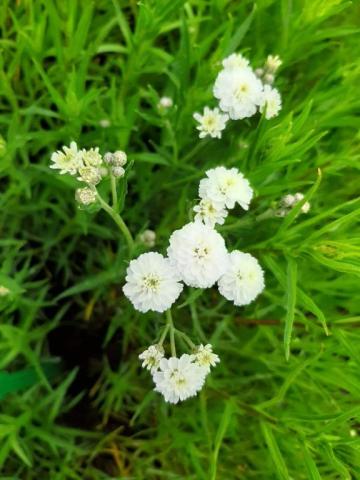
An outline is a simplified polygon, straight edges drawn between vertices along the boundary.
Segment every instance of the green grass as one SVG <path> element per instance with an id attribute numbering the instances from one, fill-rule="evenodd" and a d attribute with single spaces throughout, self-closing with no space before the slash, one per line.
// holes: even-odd
<path id="1" fill-rule="evenodd" d="M 261 480 L 360 480 L 360 322 L 359 277 L 360 271 L 359 198 L 360 82 L 359 3 L 339 0 L 264 0 L 254 1 L 108 0 L 3 0 L 0 5 L 0 156 L 1 213 L 0 224 L 0 285 L 9 288 L 9 294 L 0 298 L 0 380 L 5 383 L 6 374 L 27 369 L 39 379 L 37 384 L 14 387 L 13 392 L 1 398 L 7 386 L 0 383 L 0 480 L 108 480 L 112 479 Z M 235 209 L 221 230 L 228 245 L 256 255 L 266 272 L 266 289 L 256 302 L 245 308 L 237 308 L 210 289 L 198 296 L 186 289 L 173 312 L 174 321 L 197 342 L 209 340 L 222 359 L 199 396 L 176 406 L 169 406 L 153 391 L 149 374 L 139 368 L 137 355 L 156 338 L 164 319 L 160 314 L 138 314 L 121 292 L 128 255 L 122 235 L 104 212 L 78 210 L 73 197 L 77 181 L 48 169 L 50 153 L 73 139 L 82 147 L 99 146 L 102 152 L 124 149 L 135 163 L 128 177 L 128 192 L 122 214 L 134 236 L 149 226 L 157 232 L 157 249 L 164 253 L 170 233 L 189 220 L 199 180 L 212 165 L 237 166 L 250 180 L 256 195 L 248 214 Z M 257 68 L 269 53 L 278 53 L 284 61 L 275 82 L 283 96 L 283 110 L 278 118 L 259 123 L 259 117 L 232 123 L 221 140 L 199 140 L 191 114 L 207 104 L 216 106 L 210 91 L 222 58 L 235 50 L 246 54 Z M 301 190 L 311 202 L 310 214 L 256 220 L 285 194 Z M 164 114 L 156 108 L 161 95 L 172 96 L 175 106 Z M 48 374 L 45 364 L 56 357 L 62 357 L 56 376 Z M 110 120 L 109 128 L 99 126 L 102 119 Z"/>

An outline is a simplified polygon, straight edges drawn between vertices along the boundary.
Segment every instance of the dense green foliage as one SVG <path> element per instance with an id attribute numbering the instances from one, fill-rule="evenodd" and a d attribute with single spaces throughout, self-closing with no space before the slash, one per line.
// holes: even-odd
<path id="1" fill-rule="evenodd" d="M 124 0 L 2 0 L 0 7 L 0 108 L 1 154 L 0 285 L 11 291 L 0 297 L 0 368 L 10 373 L 23 369 L 37 373 L 38 383 L 0 397 L 0 479 L 42 480 L 179 479 L 209 480 L 256 479 L 333 480 L 360 479 L 360 306 L 359 295 L 360 237 L 357 222 L 360 213 L 359 188 L 360 67 L 359 4 L 340 0 L 237 0 L 146 0 L 139 2 Z M 138 354 L 155 339 L 164 319 L 161 314 L 138 314 L 121 292 L 128 257 L 122 235 L 103 211 L 80 210 L 73 199 L 77 181 L 48 169 L 50 153 L 73 139 L 82 147 L 99 146 L 102 152 L 123 148 L 134 162 L 128 177 L 128 190 L 122 214 L 134 236 L 149 227 L 157 231 L 157 250 L 165 252 L 170 233 L 189 220 L 199 180 L 211 165 L 237 166 L 250 180 L 257 195 L 248 213 L 235 209 L 221 230 L 229 246 L 255 254 L 266 271 L 266 291 L 247 308 L 237 308 L 209 289 L 199 296 L 187 288 L 173 311 L 174 321 L 199 342 L 210 341 L 222 359 L 199 396 L 173 407 L 152 391 L 151 377 L 139 367 Z M 269 53 L 279 54 L 284 61 L 275 82 L 283 96 L 283 110 L 278 118 L 259 123 L 259 116 L 232 123 L 220 140 L 199 140 L 191 114 L 206 104 L 216 106 L 210 91 L 222 58 L 235 50 L 246 54 L 254 67 L 260 66 Z M 261 219 L 262 215 L 287 192 L 303 191 L 312 206 L 308 215 Z M 162 94 L 174 98 L 174 107 L 161 112 L 157 105 Z M 63 360 L 51 376 L 43 364 L 59 356 Z M 109 119 L 110 127 L 103 128 L 99 121 Z M 109 195 L 108 184 L 102 194 Z"/>

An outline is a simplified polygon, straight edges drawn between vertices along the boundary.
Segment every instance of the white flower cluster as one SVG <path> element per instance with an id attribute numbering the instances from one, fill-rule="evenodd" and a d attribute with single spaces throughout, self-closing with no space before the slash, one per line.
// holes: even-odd
<path id="1" fill-rule="evenodd" d="M 76 142 L 71 142 L 69 147 L 63 145 L 62 150 L 54 152 L 51 156 L 51 163 L 50 168 L 59 170 L 61 174 L 69 174 L 73 176 L 77 176 L 77 180 L 86 184 L 86 186 L 76 190 L 75 197 L 78 203 L 82 205 L 89 205 L 95 202 L 97 194 L 96 187 L 104 177 L 110 174 L 114 177 L 122 177 L 125 173 L 124 167 L 127 161 L 126 153 L 122 151 L 117 151 L 113 153 L 106 153 L 103 158 L 99 151 L 99 147 L 79 150 Z"/>
<path id="2" fill-rule="evenodd" d="M 287 194 L 280 200 L 279 205 L 274 214 L 279 217 L 284 217 L 289 214 L 289 213 L 298 203 L 304 199 L 304 194 L 298 192 L 294 194 Z M 305 214 L 309 212 L 311 205 L 307 200 L 302 206 L 300 212 Z"/>
<path id="3" fill-rule="evenodd" d="M 207 171 L 199 186 L 200 203 L 194 209 L 196 219 L 171 234 L 167 251 L 167 257 L 155 252 L 144 253 L 129 263 L 123 292 L 137 310 L 144 313 L 149 311 L 162 312 L 168 310 L 182 292 L 183 284 L 197 288 L 209 288 L 217 284 L 220 293 L 237 306 L 248 305 L 260 294 L 264 287 L 264 274 L 257 260 L 249 254 L 238 251 L 228 252 L 223 238 L 214 228 L 216 224 L 223 224 L 228 210 L 234 208 L 237 203 L 247 211 L 254 192 L 247 179 L 235 168 L 228 169 L 222 166 Z M 152 345 L 140 355 L 144 367 L 151 371 L 155 385 L 155 390 L 161 393 L 167 402 L 176 403 L 194 395 L 202 388 L 206 376 L 219 359 L 212 351 L 211 345 L 199 345 L 192 354 L 184 354 L 178 359 L 172 344 L 172 357 L 165 359 L 162 341 L 157 345 Z M 172 320 L 165 329 L 175 332 Z"/>
<path id="4" fill-rule="evenodd" d="M 186 399 L 195 396 L 200 391 L 204 384 L 207 375 L 210 371 L 210 368 L 216 365 L 220 360 L 218 356 L 212 350 L 211 344 L 197 346 L 193 354 L 183 354 L 178 358 L 173 356 L 165 359 L 163 346 L 158 344 L 151 346 L 138 356 L 142 361 L 142 367 L 148 369 L 151 373 L 155 386 L 155 390 L 163 395 L 165 401 L 175 404 Z"/>
<path id="5" fill-rule="evenodd" d="M 245 305 L 254 300 L 264 287 L 263 272 L 256 260 L 250 255 L 235 251 L 229 254 L 223 238 L 214 228 L 216 223 L 222 224 L 227 214 L 227 209 L 233 209 L 237 203 L 247 211 L 253 195 L 249 182 L 236 168 L 217 167 L 206 172 L 206 177 L 200 181 L 199 189 L 200 203 L 194 209 L 196 213 L 194 222 L 190 222 L 170 236 L 167 258 L 158 253 L 152 252 L 146 253 L 131 261 L 127 270 L 126 281 L 123 291 L 136 309 L 144 313 L 148 311 L 164 312 L 177 300 L 183 288 L 182 282 L 189 286 L 199 288 L 210 288 L 218 281 L 220 293 L 237 305 Z M 255 260 L 250 263 L 249 258 Z"/>
<path id="6" fill-rule="evenodd" d="M 228 119 L 237 120 L 247 118 L 255 115 L 257 111 L 265 112 L 265 119 L 276 117 L 281 109 L 281 97 L 279 91 L 271 86 L 275 78 L 274 74 L 282 62 L 278 56 L 269 55 L 263 69 L 253 70 L 248 60 L 240 54 L 233 53 L 222 61 L 223 68 L 218 74 L 213 89 L 214 96 L 219 102 L 219 108 L 212 109 L 205 107 L 202 115 L 196 112 L 193 116 L 199 124 L 196 128 L 200 131 L 199 138 L 209 136 L 213 138 L 221 138 L 222 132 L 226 127 Z"/>

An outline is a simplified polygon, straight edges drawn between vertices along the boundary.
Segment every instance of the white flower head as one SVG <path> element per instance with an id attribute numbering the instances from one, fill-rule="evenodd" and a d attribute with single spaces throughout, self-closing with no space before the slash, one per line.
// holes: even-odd
<path id="1" fill-rule="evenodd" d="M 228 119 L 228 115 L 220 112 L 218 108 L 211 109 L 205 106 L 203 115 L 196 112 L 193 116 L 194 118 L 200 124 L 196 127 L 200 132 L 199 137 L 202 138 L 209 136 L 213 138 L 221 138 L 222 132 L 226 127 L 226 123 Z"/>
<path id="2" fill-rule="evenodd" d="M 119 166 L 115 166 L 111 168 L 111 174 L 116 178 L 120 178 L 124 176 L 125 174 L 125 169 L 123 167 Z"/>
<path id="3" fill-rule="evenodd" d="M 91 185 L 96 185 L 101 181 L 102 177 L 100 169 L 96 167 L 90 166 L 82 166 L 78 168 L 79 178 L 78 176 L 77 179 Z"/>
<path id="4" fill-rule="evenodd" d="M 210 367 L 212 367 L 216 366 L 216 364 L 220 362 L 220 360 L 219 356 L 212 351 L 212 345 L 210 344 L 205 345 L 205 346 L 201 344 L 201 345 L 198 346 L 197 350 L 194 355 L 195 357 L 195 362 L 196 364 L 205 368 L 207 372 L 210 372 Z"/>
<path id="5" fill-rule="evenodd" d="M 192 209 L 196 212 L 195 221 L 202 222 L 206 225 L 213 227 L 217 224 L 223 225 L 225 220 L 229 212 L 224 208 L 224 204 L 221 202 L 215 202 L 209 198 L 204 198 Z"/>
<path id="6" fill-rule="evenodd" d="M 269 85 L 265 85 L 264 88 L 261 101 L 260 108 L 261 114 L 265 109 L 266 106 L 265 119 L 269 119 L 277 116 L 280 111 L 282 106 L 281 97 L 279 91 L 275 88 L 273 88 Z"/>
<path id="7" fill-rule="evenodd" d="M 237 168 L 228 169 L 222 166 L 206 171 L 207 178 L 201 179 L 199 186 L 199 197 L 205 199 L 210 199 L 216 203 L 221 203 L 232 210 L 237 202 L 243 209 L 248 210 L 250 202 L 253 196 L 253 191 L 248 181 Z"/>
<path id="8" fill-rule="evenodd" d="M 96 190 L 92 189 L 88 187 L 83 187 L 85 188 L 80 188 L 76 190 L 75 194 L 75 198 L 77 202 L 83 205 L 89 205 L 95 202 L 96 200 Z"/>
<path id="9" fill-rule="evenodd" d="M 304 199 L 304 194 L 297 192 L 294 196 L 294 203 L 295 205 Z M 301 212 L 306 214 L 307 213 L 309 212 L 311 206 L 309 202 L 308 201 L 304 203 L 301 208 Z"/>
<path id="10" fill-rule="evenodd" d="M 264 289 L 264 273 L 257 260 L 252 255 L 235 250 L 229 254 L 230 259 L 228 269 L 225 274 L 221 277 L 218 283 L 220 293 L 228 300 L 233 301 L 236 306 L 246 305 L 252 302 Z"/>
<path id="11" fill-rule="evenodd" d="M 170 236 L 170 243 L 167 252 L 172 265 L 176 268 L 184 282 L 189 286 L 201 288 L 209 288 L 214 284 L 227 269 L 228 256 L 224 240 L 220 234 L 210 227 L 199 222 L 192 222 L 177 230 Z"/>
<path id="12" fill-rule="evenodd" d="M 167 258 L 156 252 L 149 252 L 141 255 L 136 259 L 131 261 L 127 269 L 126 282 L 123 288 L 124 293 L 132 303 L 135 309 L 144 313 L 150 310 L 158 312 L 163 312 L 171 307 L 171 306 L 179 296 L 184 286 L 179 281 L 179 276 Z"/>
<path id="13" fill-rule="evenodd" d="M 161 360 L 164 356 L 164 349 L 159 345 L 151 345 L 144 351 L 139 355 L 139 359 L 143 361 L 142 363 L 142 367 L 147 369 L 153 374 L 158 370 Z"/>
<path id="14" fill-rule="evenodd" d="M 172 98 L 165 96 L 164 96 L 160 98 L 159 103 L 159 107 L 162 108 L 167 109 L 172 107 L 173 106 L 173 102 Z"/>
<path id="15" fill-rule="evenodd" d="M 282 198 L 280 204 L 287 208 L 288 208 L 293 206 L 296 202 L 295 196 L 291 194 L 287 194 Z"/>
<path id="16" fill-rule="evenodd" d="M 240 54 L 239 54 L 234 53 L 229 56 L 225 58 L 222 62 L 224 69 L 245 68 L 250 68 L 249 65 L 249 60 Z"/>
<path id="17" fill-rule="evenodd" d="M 87 150 L 85 149 L 81 150 L 83 165 L 89 167 L 97 167 L 101 166 L 103 162 L 103 158 L 99 152 L 99 148 L 97 147 L 95 148 L 91 148 Z"/>
<path id="18" fill-rule="evenodd" d="M 282 61 L 278 55 L 268 55 L 268 56 L 265 63 L 265 68 L 269 73 L 274 74 L 282 64 Z"/>
<path id="19" fill-rule="evenodd" d="M 64 146 L 62 148 L 63 151 L 58 151 L 54 152 L 51 156 L 51 160 L 53 163 L 49 168 L 60 170 L 60 174 L 64 174 L 68 173 L 72 175 L 76 174 L 79 167 L 82 166 L 82 152 L 78 150 L 76 142 L 71 142 L 70 147 Z"/>
<path id="20" fill-rule="evenodd" d="M 107 128 L 111 126 L 111 123 L 109 119 L 104 118 L 99 121 L 99 125 L 103 128 Z"/>
<path id="21" fill-rule="evenodd" d="M 206 369 L 194 363 L 194 355 L 184 354 L 180 358 L 172 357 L 168 359 L 164 358 L 161 359 L 158 371 L 153 374 L 153 378 L 155 385 L 155 391 L 159 392 L 163 395 L 166 402 L 175 404 L 188 398 L 195 396 L 204 384 L 207 372 Z"/>
<path id="22" fill-rule="evenodd" d="M 257 111 L 262 99 L 263 84 L 250 68 L 233 68 L 221 70 L 216 79 L 213 90 L 214 96 L 218 99 L 221 110 L 228 113 L 230 118 L 234 120 L 241 119 L 253 116 Z"/>

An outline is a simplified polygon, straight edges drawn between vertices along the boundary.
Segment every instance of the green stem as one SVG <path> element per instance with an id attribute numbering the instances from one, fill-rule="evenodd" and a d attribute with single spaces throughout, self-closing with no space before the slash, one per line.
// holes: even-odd
<path id="1" fill-rule="evenodd" d="M 184 340 L 188 345 L 190 348 L 194 350 L 196 347 L 196 346 L 191 340 L 185 333 L 180 331 L 176 329 L 175 328 L 175 333 L 184 339 Z"/>
<path id="2" fill-rule="evenodd" d="M 111 206 L 107 204 L 99 194 L 97 191 L 97 198 L 101 206 L 111 217 L 118 226 L 120 230 L 124 236 L 127 242 L 130 253 L 131 253 L 134 247 L 134 241 L 132 236 L 127 226 L 121 217 Z"/>
<path id="3" fill-rule="evenodd" d="M 112 174 L 110 177 L 111 182 L 112 198 L 113 208 L 117 213 L 118 209 L 118 201 L 116 184 L 116 180 L 114 176 Z"/>
<path id="4" fill-rule="evenodd" d="M 170 309 L 166 311 L 167 324 L 170 330 L 170 337 L 171 353 L 173 357 L 176 357 L 175 335 L 175 330 L 172 317 L 171 310 L 172 309 Z"/>
<path id="5" fill-rule="evenodd" d="M 163 331 L 159 341 L 158 344 L 162 346 L 167 334 L 169 330 L 170 326 L 171 325 L 167 324 L 166 325 Z"/>

